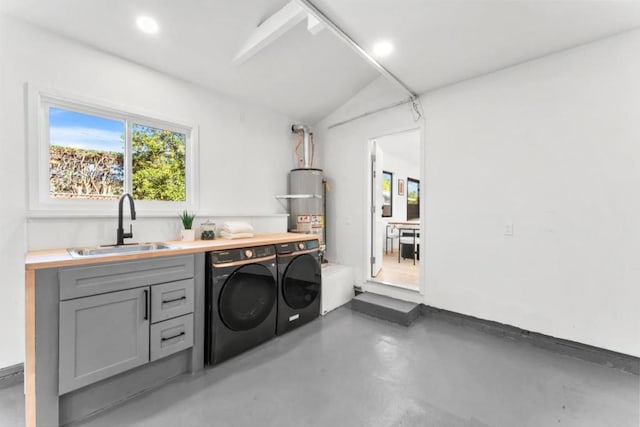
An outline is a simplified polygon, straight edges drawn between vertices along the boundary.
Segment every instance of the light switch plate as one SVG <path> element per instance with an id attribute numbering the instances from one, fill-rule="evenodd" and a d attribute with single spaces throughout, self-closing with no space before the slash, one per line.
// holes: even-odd
<path id="1" fill-rule="evenodd" d="M 513 221 L 507 221 L 505 225 L 504 231 L 504 235 L 507 236 L 513 236 L 514 232 L 514 228 Z"/>

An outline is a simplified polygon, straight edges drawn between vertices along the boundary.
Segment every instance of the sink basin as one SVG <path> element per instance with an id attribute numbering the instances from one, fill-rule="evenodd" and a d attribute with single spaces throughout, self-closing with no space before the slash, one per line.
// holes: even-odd
<path id="1" fill-rule="evenodd" d="M 137 244 L 114 246 L 100 246 L 96 247 L 74 248 L 67 249 L 70 255 L 77 258 L 80 257 L 95 256 L 110 255 L 134 253 L 149 252 L 176 248 L 175 246 L 164 243 L 145 243 L 143 244 Z"/>

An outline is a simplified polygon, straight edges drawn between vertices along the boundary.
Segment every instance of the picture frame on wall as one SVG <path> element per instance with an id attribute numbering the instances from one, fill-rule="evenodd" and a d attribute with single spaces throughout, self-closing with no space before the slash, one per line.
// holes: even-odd
<path id="1" fill-rule="evenodd" d="M 404 196 L 405 192 L 405 183 L 403 179 L 398 179 L 398 195 L 400 196 Z"/>

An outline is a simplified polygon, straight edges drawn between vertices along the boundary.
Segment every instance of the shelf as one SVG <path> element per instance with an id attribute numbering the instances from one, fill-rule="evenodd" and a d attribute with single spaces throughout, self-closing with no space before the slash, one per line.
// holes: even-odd
<path id="1" fill-rule="evenodd" d="M 318 199 L 322 199 L 322 195 L 314 194 L 296 194 L 294 195 L 279 195 L 275 196 L 277 200 L 278 199 L 311 199 L 313 198 Z"/>

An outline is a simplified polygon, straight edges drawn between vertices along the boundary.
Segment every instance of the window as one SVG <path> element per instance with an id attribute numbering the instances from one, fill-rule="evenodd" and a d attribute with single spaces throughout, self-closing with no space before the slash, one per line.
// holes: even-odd
<path id="1" fill-rule="evenodd" d="M 125 122 L 72 111 L 50 105 L 48 109 L 49 129 L 49 197 L 55 199 L 70 199 L 101 200 L 116 199 L 124 192 Z"/>
<path id="2" fill-rule="evenodd" d="M 420 181 L 412 178 L 407 178 L 407 220 L 420 219 Z"/>
<path id="3" fill-rule="evenodd" d="M 382 217 L 392 217 L 393 194 L 393 190 L 392 186 L 393 180 L 393 175 L 391 172 L 383 171 L 382 178 L 382 190 L 383 198 L 382 213 Z"/>
<path id="4" fill-rule="evenodd" d="M 131 170 L 132 182 L 132 195 L 136 200 L 186 201 L 186 166 L 185 162 L 186 144 L 186 134 L 137 124 L 132 124 L 132 166 Z"/>
<path id="5" fill-rule="evenodd" d="M 33 167 L 36 173 L 29 173 L 32 181 L 37 175 L 37 185 L 30 183 L 30 210 L 91 211 L 110 209 L 113 204 L 123 193 L 130 193 L 136 201 L 136 207 L 149 211 L 173 213 L 177 210 L 195 207 L 195 189 L 193 163 L 194 139 L 191 127 L 111 108 L 38 93 L 36 98 L 38 102 L 37 123 L 39 137 L 35 149 L 30 151 L 30 171 Z M 31 160 L 35 150 L 37 161 Z"/>

